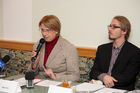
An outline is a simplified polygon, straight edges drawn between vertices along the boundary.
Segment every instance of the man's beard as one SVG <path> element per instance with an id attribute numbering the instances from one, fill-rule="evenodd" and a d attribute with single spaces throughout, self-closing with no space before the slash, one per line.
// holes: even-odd
<path id="1" fill-rule="evenodd" d="M 115 38 L 111 38 L 109 35 L 109 40 L 115 40 Z"/>

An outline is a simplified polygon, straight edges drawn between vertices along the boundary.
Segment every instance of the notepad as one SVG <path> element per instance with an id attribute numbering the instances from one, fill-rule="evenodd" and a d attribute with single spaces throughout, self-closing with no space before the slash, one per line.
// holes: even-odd
<path id="1" fill-rule="evenodd" d="M 95 92 L 96 93 L 125 93 L 127 91 L 125 90 L 118 89 L 110 88 L 104 88 Z"/>
<path id="2" fill-rule="evenodd" d="M 60 85 L 62 82 L 50 80 L 44 80 L 40 82 L 35 85 L 41 86 L 48 87 L 51 85 Z"/>
<path id="3" fill-rule="evenodd" d="M 76 86 L 74 87 L 76 87 L 76 91 L 96 91 L 105 87 L 104 85 L 100 85 L 87 83 L 86 82 L 81 84 L 80 84 Z"/>

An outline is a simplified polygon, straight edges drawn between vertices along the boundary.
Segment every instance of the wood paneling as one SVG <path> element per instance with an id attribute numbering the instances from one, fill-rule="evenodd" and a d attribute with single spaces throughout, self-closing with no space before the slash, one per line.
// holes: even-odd
<path id="1" fill-rule="evenodd" d="M 93 48 L 87 48 L 81 47 L 77 47 L 78 52 L 79 56 L 91 57 L 95 58 L 96 56 L 96 52 L 97 50 Z"/>
<path id="2" fill-rule="evenodd" d="M 0 40 L 0 48 L 5 48 L 12 49 L 25 50 L 30 50 L 31 51 L 33 47 L 33 44 L 35 43 L 31 42 L 22 42 L 14 41 Z"/>
<path id="3" fill-rule="evenodd" d="M 0 40 L 0 48 L 16 49 L 21 50 L 27 50 L 32 51 L 33 46 L 34 42 L 24 42 L 14 41 Z M 95 57 L 96 56 L 96 52 L 97 50 L 93 48 L 87 48 L 81 47 L 77 47 L 78 52 L 79 56 L 91 57 Z"/>

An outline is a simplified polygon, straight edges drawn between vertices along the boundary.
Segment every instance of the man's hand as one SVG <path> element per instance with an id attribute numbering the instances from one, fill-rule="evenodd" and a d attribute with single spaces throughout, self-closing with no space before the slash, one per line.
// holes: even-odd
<path id="1" fill-rule="evenodd" d="M 99 80 L 96 80 L 92 79 L 92 80 L 88 82 L 91 84 L 96 84 L 103 85 L 103 82 Z"/>
<path id="2" fill-rule="evenodd" d="M 117 80 L 111 76 L 109 75 L 105 75 L 103 79 L 103 81 L 106 87 L 110 87 L 109 88 L 114 86 L 114 82 L 118 82 L 118 80 Z"/>
<path id="3" fill-rule="evenodd" d="M 94 84 L 93 83 L 92 79 L 91 81 L 89 81 L 90 84 Z"/>
<path id="4" fill-rule="evenodd" d="M 53 73 L 52 69 L 44 69 L 45 72 L 51 79 L 55 80 L 56 79 L 56 75 Z"/>

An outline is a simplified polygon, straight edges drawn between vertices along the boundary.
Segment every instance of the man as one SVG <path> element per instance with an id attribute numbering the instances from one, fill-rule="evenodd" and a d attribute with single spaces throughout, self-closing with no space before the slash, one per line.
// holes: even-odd
<path id="1" fill-rule="evenodd" d="M 112 43 L 104 44 L 99 46 L 97 51 L 94 65 L 91 70 L 90 75 L 90 83 L 93 83 L 91 79 L 100 80 L 104 83 L 105 86 L 111 88 L 109 87 L 115 88 L 129 90 L 133 90 L 134 88 L 135 83 L 136 79 L 136 75 L 138 74 L 140 66 L 140 49 L 131 43 L 126 40 L 128 39 L 131 29 L 131 25 L 129 21 L 126 17 L 122 16 L 115 16 L 112 21 L 110 25 L 108 27 L 109 39 L 113 41 Z"/>

